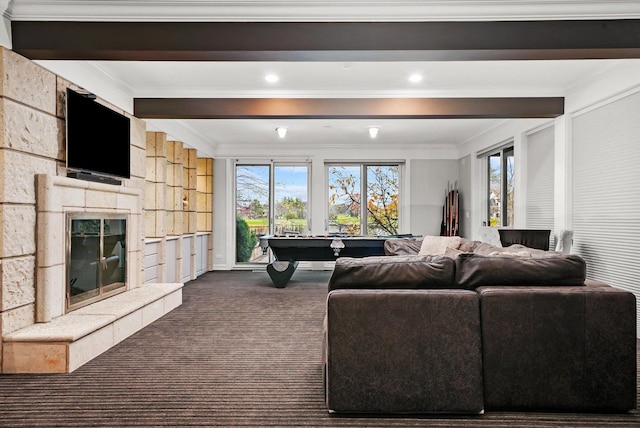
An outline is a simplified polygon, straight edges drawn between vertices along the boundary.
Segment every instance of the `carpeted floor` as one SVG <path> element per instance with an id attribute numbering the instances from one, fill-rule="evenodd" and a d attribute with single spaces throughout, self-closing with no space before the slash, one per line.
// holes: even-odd
<path id="1" fill-rule="evenodd" d="M 154 427 L 222 426 L 269 427 L 311 426 L 326 427 L 456 427 L 640 427 L 640 415 L 637 411 L 627 414 L 511 413 L 496 412 L 475 416 L 374 417 L 340 417 L 328 415 L 324 406 L 321 362 L 322 330 L 327 282 L 330 272 L 297 271 L 285 289 L 273 288 L 266 272 L 209 272 L 184 286 L 183 305 L 72 373 L 57 375 L 0 375 L 0 427 L 133 427 L 137 426 Z"/>

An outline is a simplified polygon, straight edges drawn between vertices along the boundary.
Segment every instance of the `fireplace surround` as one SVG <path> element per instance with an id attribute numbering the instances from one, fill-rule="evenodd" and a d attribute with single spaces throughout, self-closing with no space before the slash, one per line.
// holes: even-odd
<path id="1" fill-rule="evenodd" d="M 90 182 L 61 176 L 45 175 L 37 175 L 37 232 L 38 236 L 36 256 L 37 262 L 36 322 L 46 322 L 67 313 L 67 251 L 68 221 L 69 217 L 81 218 L 85 217 L 94 218 L 116 217 L 125 220 L 127 225 L 126 248 L 125 284 L 127 290 L 142 286 L 142 218 L 142 191 L 137 188 Z"/>
<path id="2" fill-rule="evenodd" d="M 2 346 L 2 373 L 58 373 L 71 372 L 182 304 L 182 283 L 143 283 L 143 231 L 142 190 L 134 187 L 118 186 L 85 181 L 57 175 L 36 175 L 37 194 L 36 201 L 37 238 L 36 253 L 36 323 L 4 336 Z M 117 232 L 117 239 L 123 250 L 120 282 L 116 274 L 117 293 L 112 290 L 99 301 L 92 300 L 76 307 L 67 307 L 66 300 L 68 275 L 67 236 L 69 218 L 112 218 L 126 221 L 126 234 L 122 224 L 108 232 Z M 109 255 L 116 255 L 115 244 Z M 104 230 L 104 222 L 99 226 Z"/>

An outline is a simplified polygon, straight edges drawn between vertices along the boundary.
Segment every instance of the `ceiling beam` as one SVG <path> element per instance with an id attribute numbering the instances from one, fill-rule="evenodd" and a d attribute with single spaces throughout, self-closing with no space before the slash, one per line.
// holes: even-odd
<path id="1" fill-rule="evenodd" d="M 640 58 L 640 20 L 587 20 L 436 22 L 120 22 L 12 21 L 12 50 L 35 60 L 87 60 L 242 61 L 408 61 L 431 60 L 525 60 Z"/>
<path id="2" fill-rule="evenodd" d="M 564 114 L 564 97 L 535 97 L 531 98 L 134 98 L 134 116 L 143 119 L 309 119 L 425 119 L 516 118 L 554 118 Z"/>

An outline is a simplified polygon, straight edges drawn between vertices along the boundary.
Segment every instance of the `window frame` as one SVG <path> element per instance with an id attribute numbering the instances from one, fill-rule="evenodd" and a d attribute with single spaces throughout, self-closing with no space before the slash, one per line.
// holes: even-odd
<path id="1" fill-rule="evenodd" d="M 401 206 L 403 183 L 403 161 L 394 160 L 390 161 L 331 161 L 325 162 L 325 196 L 328 200 L 325 200 L 325 230 L 328 234 L 330 218 L 329 188 L 330 168 L 335 167 L 359 167 L 360 179 L 360 195 L 368 196 L 368 179 L 367 175 L 368 167 L 377 166 L 396 167 L 398 178 L 397 189 L 398 193 L 397 214 L 397 232 L 401 231 L 402 223 L 402 211 Z M 359 234 L 365 236 L 369 233 L 367 204 L 363 202 L 361 197 L 359 214 L 360 216 L 360 223 Z"/>
<path id="2" fill-rule="evenodd" d="M 485 154 L 486 162 L 486 183 L 487 187 L 486 194 L 486 204 L 485 211 L 486 219 L 485 224 L 494 227 L 513 227 L 515 219 L 515 154 L 514 143 L 511 142 Z M 489 158 L 499 156 L 500 162 L 500 206 L 499 210 L 500 220 L 499 224 L 492 226 L 491 223 L 491 176 L 491 159 Z M 512 178 L 513 182 L 509 182 L 509 159 L 512 159 L 512 165 L 513 171 Z M 513 193 L 509 199 L 509 191 L 511 187 Z M 508 221 L 511 213 L 511 223 Z"/>
<path id="3" fill-rule="evenodd" d="M 312 163 L 308 160 L 276 160 L 272 159 L 268 160 L 236 160 L 233 164 L 233 205 L 234 225 L 237 214 L 238 202 L 237 198 L 238 190 L 238 167 L 254 166 L 267 167 L 269 168 L 267 188 L 268 192 L 267 198 L 269 207 L 267 215 L 268 227 L 266 234 L 274 234 L 276 229 L 276 204 L 275 197 L 277 183 L 275 181 L 275 170 L 279 167 L 305 167 L 307 170 L 306 188 L 307 196 L 306 219 L 307 229 L 310 229 L 312 220 L 312 194 L 311 190 L 312 170 Z M 237 261 L 234 250 L 233 262 L 235 266 L 241 266 L 262 265 L 267 264 L 274 260 L 273 254 L 269 250 L 268 257 L 263 261 L 259 261 L 251 260 L 244 262 Z M 234 247 L 237 243 L 236 227 L 232 227 L 232 232 Z"/>

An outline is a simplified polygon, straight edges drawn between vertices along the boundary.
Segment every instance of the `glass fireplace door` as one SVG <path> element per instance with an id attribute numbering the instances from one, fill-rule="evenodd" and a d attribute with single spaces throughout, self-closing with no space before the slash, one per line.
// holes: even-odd
<path id="1" fill-rule="evenodd" d="M 69 235 L 67 297 L 67 309 L 72 310 L 125 290 L 126 282 L 126 218 L 105 217 L 74 215 L 69 218 Z"/>

